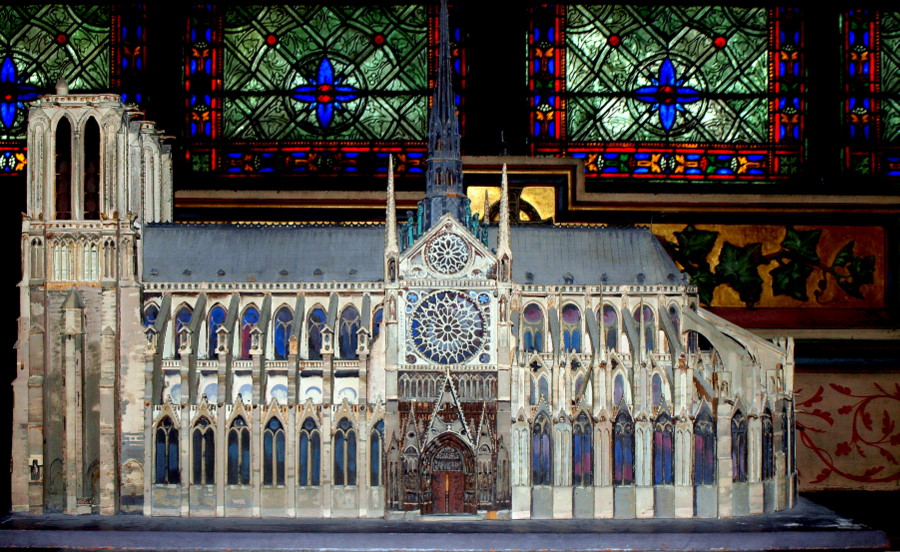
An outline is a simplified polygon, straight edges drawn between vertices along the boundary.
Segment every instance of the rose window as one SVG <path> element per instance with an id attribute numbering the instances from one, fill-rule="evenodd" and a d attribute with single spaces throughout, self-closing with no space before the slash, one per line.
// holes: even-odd
<path id="1" fill-rule="evenodd" d="M 413 313 L 411 325 L 411 337 L 417 352 L 424 358 L 440 364 L 454 364 L 466 362 L 481 350 L 485 341 L 484 321 L 481 313 L 474 301 L 465 293 L 453 291 L 441 291 L 424 298 Z"/>
<path id="2" fill-rule="evenodd" d="M 463 239 L 453 234 L 443 234 L 434 239 L 428 246 L 426 253 L 427 260 L 430 267 L 437 272 L 443 274 L 453 274 L 462 270 L 466 265 L 469 259 L 469 247 Z"/>

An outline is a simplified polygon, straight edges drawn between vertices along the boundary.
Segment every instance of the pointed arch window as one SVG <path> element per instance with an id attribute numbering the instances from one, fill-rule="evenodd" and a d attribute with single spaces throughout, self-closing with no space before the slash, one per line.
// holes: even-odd
<path id="1" fill-rule="evenodd" d="M 68 220 L 72 218 L 72 184 L 71 180 L 72 170 L 72 127 L 67 117 L 62 117 L 57 125 L 55 147 L 55 200 L 56 220 Z"/>
<path id="2" fill-rule="evenodd" d="M 747 463 L 747 423 L 745 418 L 741 411 L 737 411 L 732 418 L 731 423 L 732 451 L 733 482 L 747 482 L 748 478 Z"/>
<path id="3" fill-rule="evenodd" d="M 360 328 L 360 317 L 359 313 L 355 307 L 351 305 L 345 308 L 341 314 L 339 332 L 339 350 L 340 358 L 345 359 L 358 359 L 357 349 L 358 347 L 358 332 Z"/>
<path id="4" fill-rule="evenodd" d="M 630 485 L 634 483 L 634 450 L 635 446 L 634 435 L 634 422 L 627 409 L 622 409 L 615 418 L 614 427 L 614 440 L 613 475 L 615 485 Z"/>
<path id="5" fill-rule="evenodd" d="M 224 324 L 226 317 L 226 310 L 221 306 L 216 304 L 210 311 L 208 318 L 208 355 L 211 360 L 217 357 L 218 341 L 218 329 Z"/>
<path id="6" fill-rule="evenodd" d="M 382 486 L 381 472 L 383 444 L 384 436 L 384 424 L 383 420 L 379 420 L 375 425 L 370 436 L 370 454 L 369 458 L 370 468 L 370 486 Z"/>
<path id="7" fill-rule="evenodd" d="M 263 432 L 263 485 L 284 485 L 285 479 L 285 432 L 282 424 L 278 418 L 272 416 L 267 423 Z"/>
<path id="8" fill-rule="evenodd" d="M 619 334 L 618 321 L 618 316 L 615 308 L 610 305 L 604 305 L 602 311 L 602 321 L 605 331 L 605 345 L 608 349 L 616 351 L 618 347 L 618 338 Z"/>
<path id="9" fill-rule="evenodd" d="M 656 334 L 655 319 L 653 311 L 651 307 L 645 305 L 642 307 L 638 307 L 634 313 L 634 320 L 639 324 L 643 323 L 644 329 L 645 349 L 652 352 L 655 348 L 655 340 Z"/>
<path id="10" fill-rule="evenodd" d="M 581 353 L 581 311 L 576 305 L 568 304 L 563 307 L 561 315 L 564 345 L 565 351 L 573 351 L 577 353 Z"/>
<path id="11" fill-rule="evenodd" d="M 774 451 L 774 429 L 772 412 L 767 408 L 761 419 L 762 447 L 762 475 L 763 479 L 769 479 L 773 478 L 775 474 Z"/>
<path id="12" fill-rule="evenodd" d="M 552 485 L 552 453 L 550 435 L 550 428 L 551 424 L 549 418 L 546 414 L 542 413 L 534 420 L 532 431 L 532 485 Z"/>
<path id="13" fill-rule="evenodd" d="M 100 219 L 100 128 L 95 118 L 89 117 L 85 127 L 84 136 L 84 177 L 83 181 L 84 213 L 84 218 L 90 220 Z"/>
<path id="14" fill-rule="evenodd" d="M 320 435 L 315 421 L 311 418 L 306 418 L 303 423 L 299 437 L 299 463 L 298 484 L 301 486 L 318 486 L 320 483 L 320 466 L 321 460 Z"/>
<path id="15" fill-rule="evenodd" d="M 544 318 L 542 309 L 536 303 L 531 303 L 525 307 L 523 315 L 524 320 L 523 329 L 523 347 L 526 352 L 537 352 L 539 353 L 543 351 L 543 340 Z"/>
<path id="16" fill-rule="evenodd" d="M 293 326 L 293 313 L 289 307 L 283 305 L 276 313 L 274 320 L 274 338 L 275 360 L 287 360 L 290 352 L 289 344 Z"/>
<path id="17" fill-rule="evenodd" d="M 323 309 L 317 306 L 310 312 L 307 325 L 308 347 L 308 355 L 310 360 L 321 360 L 322 336 L 322 331 L 325 326 L 327 318 Z"/>
<path id="18" fill-rule="evenodd" d="M 357 473 L 356 464 L 356 442 L 355 431 L 350 421 L 346 418 L 342 418 L 339 423 L 334 435 L 334 477 L 335 485 L 356 485 L 356 477 Z"/>
<path id="19" fill-rule="evenodd" d="M 591 422 L 588 416 L 583 412 L 581 412 L 574 423 L 573 430 L 573 485 L 578 486 L 588 486 L 592 485 L 592 433 Z"/>
<path id="20" fill-rule="evenodd" d="M 245 310 L 241 320 L 241 359 L 247 360 L 251 358 L 250 353 L 253 343 L 253 330 L 257 327 L 260 317 L 258 309 L 254 306 L 250 306 Z"/>
<path id="21" fill-rule="evenodd" d="M 711 414 L 704 408 L 697 416 L 694 423 L 694 485 L 710 485 L 715 484 L 716 472 L 716 430 L 714 421 Z"/>
<path id="22" fill-rule="evenodd" d="M 193 484 L 211 485 L 215 483 L 215 439 L 214 428 L 207 417 L 203 416 L 195 422 L 192 432 L 192 444 Z"/>
<path id="23" fill-rule="evenodd" d="M 179 432 L 171 417 L 165 416 L 157 425 L 155 447 L 155 484 L 180 484 L 179 456 Z"/>
<path id="24" fill-rule="evenodd" d="M 239 416 L 233 420 L 229 429 L 227 454 L 228 482 L 229 485 L 250 485 L 250 431 L 243 417 Z"/>
<path id="25" fill-rule="evenodd" d="M 143 323 L 145 327 L 150 327 L 155 325 L 159 315 L 159 309 L 157 305 L 153 304 L 150 304 L 145 307 L 144 312 Z"/>
<path id="26" fill-rule="evenodd" d="M 667 412 L 663 411 L 658 415 L 653 427 L 654 431 L 653 452 L 654 485 L 669 485 L 674 484 L 674 465 L 673 458 L 674 436 L 674 424 L 672 418 Z"/>
<path id="27" fill-rule="evenodd" d="M 190 307 L 184 304 L 177 313 L 175 319 L 175 331 L 174 342 L 175 344 L 174 359 L 180 359 L 180 351 L 182 348 L 184 337 L 182 330 L 188 326 L 191 320 L 192 315 L 192 311 Z"/>
<path id="28" fill-rule="evenodd" d="M 375 310 L 373 317 L 372 336 L 373 341 L 379 337 L 381 329 L 381 324 L 383 320 L 383 309 L 384 308 L 380 307 Z"/>

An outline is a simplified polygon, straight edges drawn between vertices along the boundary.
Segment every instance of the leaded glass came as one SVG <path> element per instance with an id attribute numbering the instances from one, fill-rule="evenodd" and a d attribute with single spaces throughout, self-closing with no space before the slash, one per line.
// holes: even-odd
<path id="1" fill-rule="evenodd" d="M 797 10 L 759 7 L 642 5 L 546 5 L 533 8 L 530 28 L 528 70 L 531 105 L 533 152 L 584 158 L 587 176 L 608 179 L 633 177 L 686 181 L 697 180 L 770 180 L 788 177 L 797 172 L 803 159 L 805 102 L 802 28 Z"/>
<path id="2" fill-rule="evenodd" d="M 341 139 L 423 140 L 427 118 L 427 60 L 426 11 L 421 5 L 386 6 L 275 5 L 234 7 L 226 11 L 224 25 L 224 88 L 229 93 L 224 106 L 224 136 L 229 139 L 254 140 Z"/>

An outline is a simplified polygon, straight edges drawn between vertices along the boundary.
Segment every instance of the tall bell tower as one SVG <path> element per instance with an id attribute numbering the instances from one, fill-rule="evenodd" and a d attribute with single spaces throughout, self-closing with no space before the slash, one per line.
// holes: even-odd
<path id="1" fill-rule="evenodd" d="M 142 121 L 138 110 L 124 105 L 116 94 L 72 94 L 62 79 L 53 94 L 37 99 L 30 108 L 28 132 L 27 208 L 22 225 L 23 257 L 15 397 L 12 469 L 22 474 L 13 477 L 13 507 L 14 511 L 82 513 L 117 513 L 121 507 L 115 475 L 122 456 L 122 433 L 133 420 L 133 433 L 143 432 L 142 404 L 137 396 L 131 398 L 120 384 L 139 368 L 140 334 L 140 234 L 143 223 L 171 221 L 171 157 L 154 124 Z"/>

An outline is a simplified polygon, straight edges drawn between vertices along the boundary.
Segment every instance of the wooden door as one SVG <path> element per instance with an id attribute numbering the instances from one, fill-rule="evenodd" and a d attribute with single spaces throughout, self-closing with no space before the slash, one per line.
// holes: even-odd
<path id="1" fill-rule="evenodd" d="M 433 514 L 455 514 L 464 513 L 464 474 L 460 471 L 439 471 L 433 473 L 432 484 Z"/>

